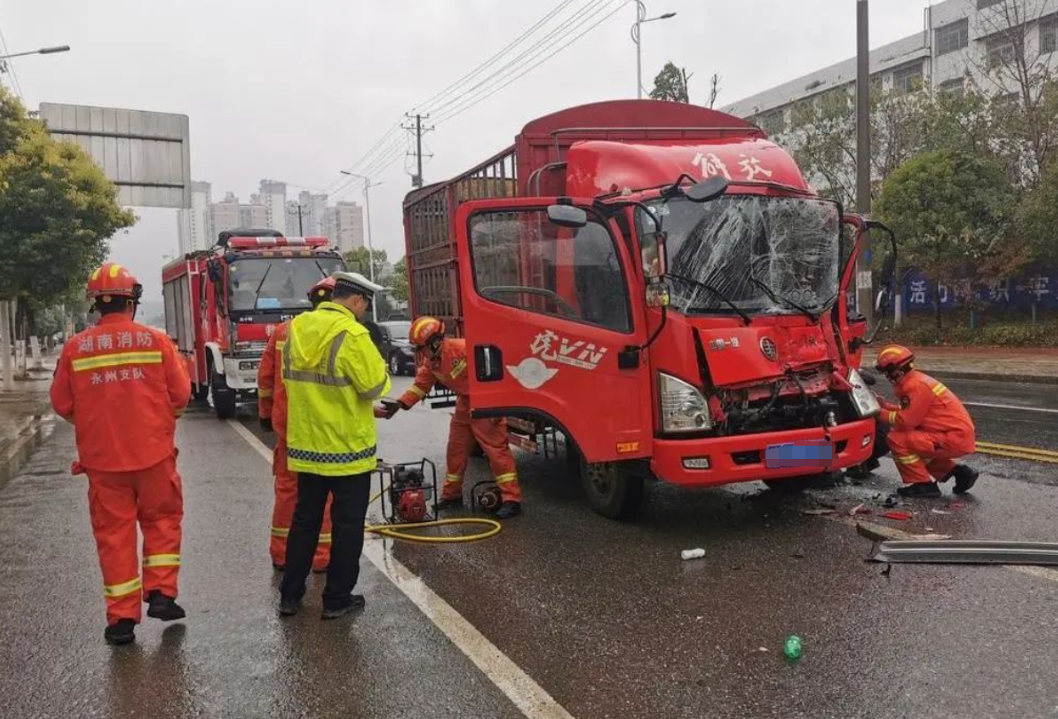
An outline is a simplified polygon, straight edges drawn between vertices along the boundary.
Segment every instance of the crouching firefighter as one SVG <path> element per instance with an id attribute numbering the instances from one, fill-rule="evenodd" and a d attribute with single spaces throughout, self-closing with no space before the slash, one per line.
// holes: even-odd
<path id="1" fill-rule="evenodd" d="M 426 397 L 437 382 L 457 394 L 456 408 L 451 421 L 447 449 L 447 471 L 439 507 L 450 508 L 463 506 L 462 483 L 469 458 L 476 441 L 488 459 L 502 498 L 496 517 L 507 519 L 520 514 L 522 497 L 513 456 L 508 445 L 506 420 L 502 418 L 471 418 L 465 340 L 456 338 L 445 338 L 445 325 L 440 319 L 424 315 L 413 322 L 408 335 L 420 358 L 420 364 L 413 384 L 398 400 L 400 409 L 407 410 Z M 391 412 L 379 416 L 391 416 Z"/>
<path id="2" fill-rule="evenodd" d="M 285 570 L 287 544 L 292 518 L 297 501 L 297 476 L 287 468 L 287 396 L 282 377 L 282 348 L 288 336 L 290 321 L 277 326 L 269 339 L 258 369 L 258 404 L 261 427 L 264 431 L 273 431 L 278 435 L 273 454 L 274 499 L 269 550 L 274 568 L 278 571 Z M 329 499 L 324 513 L 322 528 L 312 564 L 313 572 L 325 572 L 329 561 L 332 540 Z M 310 289 L 308 297 L 314 310 L 321 302 L 331 301 L 335 280 L 327 276 Z"/>
<path id="3" fill-rule="evenodd" d="M 887 441 L 904 485 L 897 492 L 903 496 L 933 498 L 941 495 L 937 483 L 955 479 L 954 492 L 959 495 L 969 490 L 978 479 L 978 472 L 969 466 L 953 461 L 975 451 L 975 427 L 966 409 L 950 389 L 938 381 L 914 368 L 915 354 L 904 346 L 892 345 L 879 352 L 876 368 L 893 384 L 899 405 L 882 400 L 881 422 L 888 427 Z"/>
<path id="4" fill-rule="evenodd" d="M 148 603 L 147 616 L 165 621 L 184 619 L 185 611 L 176 603 L 183 513 L 181 479 L 176 469 L 175 424 L 190 399 L 190 381 L 183 360 L 165 333 L 133 322 L 142 288 L 133 275 L 120 265 L 108 263 L 91 273 L 86 292 L 100 318 L 96 325 L 74 336 L 65 344 L 49 391 L 55 412 L 74 425 L 78 455 L 72 474 L 87 474 L 89 511 L 102 571 L 107 623 L 103 638 L 110 644 L 120 645 L 134 642 L 134 627 L 141 619 L 142 603 Z M 139 555 L 137 525 L 142 537 L 142 573 Z"/>

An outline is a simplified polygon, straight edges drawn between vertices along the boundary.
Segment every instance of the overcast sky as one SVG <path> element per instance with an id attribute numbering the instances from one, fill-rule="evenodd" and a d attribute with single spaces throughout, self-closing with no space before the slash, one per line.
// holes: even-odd
<path id="1" fill-rule="evenodd" d="M 0 27 L 11 52 L 59 44 L 71 44 L 72 53 L 24 58 L 12 62 L 28 106 L 33 110 L 43 101 L 184 113 L 190 116 L 192 177 L 211 182 L 216 200 L 230 189 L 246 202 L 263 177 L 326 190 L 403 115 L 494 54 L 560 4 L 560 0 L 517 2 L 509 0 L 301 0 L 182 0 L 178 3 L 141 0 L 0 0 Z M 650 16 L 676 11 L 676 18 L 643 26 L 644 85 L 651 88 L 653 77 L 668 59 L 689 69 L 692 102 L 704 102 L 711 73 L 721 74 L 721 106 L 855 54 L 855 0 L 646 0 Z M 476 106 L 441 124 L 426 139 L 433 156 L 423 171 L 428 183 L 464 170 L 507 146 L 524 123 L 548 112 L 583 103 L 635 96 L 635 52 L 628 31 L 635 18 L 635 3 L 624 3 L 615 14 L 544 64 Z M 175 211 L 136 208 L 142 222 L 113 242 L 113 258 L 132 266 L 152 298 L 160 296 L 159 270 L 163 255 L 177 252 Z M 400 159 L 375 180 L 384 183 L 371 193 L 374 242 L 396 259 L 404 253 L 400 203 L 411 184 Z M 871 3 L 872 47 L 921 31 L 926 0 L 876 0 Z M 612 0 L 590 22 L 622 4 Z M 590 0 L 574 0 L 560 18 Z M 361 200 L 359 189 L 338 198 Z M 564 30 L 573 38 L 581 24 Z"/>

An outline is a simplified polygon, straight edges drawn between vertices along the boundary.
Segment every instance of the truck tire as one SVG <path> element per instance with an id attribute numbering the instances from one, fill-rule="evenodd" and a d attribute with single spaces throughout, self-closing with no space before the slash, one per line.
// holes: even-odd
<path id="1" fill-rule="evenodd" d="M 235 393 L 227 385 L 224 376 L 219 374 L 215 371 L 211 371 L 211 380 L 210 385 L 212 402 L 216 415 L 219 420 L 226 420 L 235 417 L 236 408 Z"/>
<path id="2" fill-rule="evenodd" d="M 613 462 L 589 464 L 581 459 L 580 473 L 582 486 L 589 505 L 595 512 L 607 518 L 626 521 L 634 519 L 641 503 L 643 492 L 643 477 L 632 472 L 626 464 Z"/>

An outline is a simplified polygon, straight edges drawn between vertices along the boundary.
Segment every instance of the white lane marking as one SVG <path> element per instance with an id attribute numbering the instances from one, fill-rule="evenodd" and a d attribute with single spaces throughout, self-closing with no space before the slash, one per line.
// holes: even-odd
<path id="1" fill-rule="evenodd" d="M 979 407 L 1032 412 L 1054 414 L 1058 414 L 1058 409 L 1029 407 L 1022 406 L 999 404 L 975 402 L 963 402 L 964 405 L 971 407 Z"/>
<path id="2" fill-rule="evenodd" d="M 459 650 L 463 652 L 522 713 L 531 719 L 574 719 L 572 715 L 567 711 L 523 670 L 493 644 L 455 609 L 433 591 L 420 579 L 383 548 L 383 542 L 365 542 L 364 553 L 376 568 L 392 582 Z M 255 450 L 269 463 L 272 459 L 272 451 L 251 432 L 236 420 L 228 420 L 228 424 Z"/>

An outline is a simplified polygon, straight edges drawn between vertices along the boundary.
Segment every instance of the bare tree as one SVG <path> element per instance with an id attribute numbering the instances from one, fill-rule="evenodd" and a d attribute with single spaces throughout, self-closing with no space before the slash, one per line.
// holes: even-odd
<path id="1" fill-rule="evenodd" d="M 710 89 L 708 105 L 709 109 L 714 109 L 716 101 L 717 100 L 721 89 L 720 85 L 721 77 L 718 73 L 714 73 L 710 79 Z"/>
<path id="2" fill-rule="evenodd" d="M 1001 0 L 996 4 L 982 11 L 977 15 L 984 51 L 982 55 L 972 54 L 971 62 L 990 87 L 995 121 L 1002 129 L 1001 138 L 1018 143 L 1024 184 L 1035 188 L 1044 169 L 1058 146 L 1058 86 L 1051 63 L 1052 52 L 1057 49 L 1058 36 L 1043 37 L 1051 32 L 1058 34 L 1058 26 L 1052 28 L 1053 19 L 1047 16 L 1052 11 L 1047 0 Z"/>

